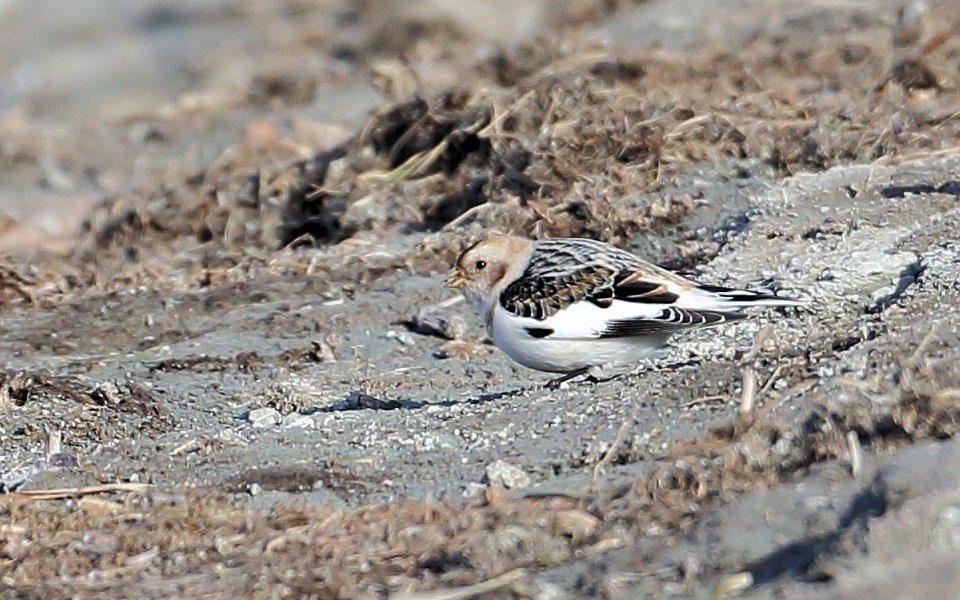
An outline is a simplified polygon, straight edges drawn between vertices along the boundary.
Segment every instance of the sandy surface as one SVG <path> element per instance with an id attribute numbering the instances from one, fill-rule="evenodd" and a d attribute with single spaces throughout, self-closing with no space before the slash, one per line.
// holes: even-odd
<path id="1" fill-rule="evenodd" d="M 946 597 L 960 585 L 960 467 L 958 383 L 960 276 L 960 38 L 953 38 L 958 3 L 514 0 L 469 8 L 459 2 L 76 2 L 58 12 L 48 2 L 0 1 L 0 357 L 0 582 L 3 597 L 630 598 L 646 597 L 869 598 Z M 613 381 L 545 389 L 548 376 L 514 365 L 488 342 L 475 316 L 440 283 L 459 250 L 489 229 L 539 236 L 583 235 L 611 241 L 705 282 L 770 288 L 808 300 L 809 306 L 674 339 L 662 355 Z M 433 333 L 411 323 L 426 308 L 449 324 Z"/>

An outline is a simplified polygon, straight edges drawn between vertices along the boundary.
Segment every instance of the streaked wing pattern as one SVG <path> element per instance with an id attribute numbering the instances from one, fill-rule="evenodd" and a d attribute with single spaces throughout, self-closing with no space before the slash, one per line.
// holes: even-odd
<path id="1" fill-rule="evenodd" d="M 746 318 L 747 314 L 706 310 L 695 310 L 673 307 L 663 308 L 660 313 L 653 317 L 642 317 L 634 319 L 609 320 L 600 336 L 602 338 L 657 334 L 669 334 L 688 329 L 707 326 L 723 322 Z"/>
<path id="2" fill-rule="evenodd" d="M 543 320 L 575 302 L 587 300 L 603 308 L 609 307 L 614 299 L 635 302 L 669 304 L 677 300 L 677 295 L 669 291 L 663 282 L 649 276 L 657 275 L 630 253 L 590 239 L 542 240 L 537 243 L 527 268 L 521 277 L 507 286 L 499 298 L 501 306 L 509 312 L 525 317 Z"/>

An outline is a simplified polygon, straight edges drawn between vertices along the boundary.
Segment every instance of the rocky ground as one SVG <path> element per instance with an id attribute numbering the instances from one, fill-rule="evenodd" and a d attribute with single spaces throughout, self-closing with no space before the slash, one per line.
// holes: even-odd
<path id="1" fill-rule="evenodd" d="M 0 345 L 0 596 L 14 598 L 102 597 L 527 598 L 884 598 L 949 597 L 960 587 L 960 332 L 953 308 L 960 303 L 960 70 L 959 3 L 647 0 L 379 1 L 86 1 L 55 10 L 48 1 L 0 0 Z M 488 343 L 476 317 L 440 283 L 458 251 L 490 229 L 533 236 L 586 235 L 613 242 L 704 282 L 769 288 L 809 301 L 807 306 L 676 338 L 662 356 L 613 381 L 545 389 L 548 376 L 517 367 Z"/>

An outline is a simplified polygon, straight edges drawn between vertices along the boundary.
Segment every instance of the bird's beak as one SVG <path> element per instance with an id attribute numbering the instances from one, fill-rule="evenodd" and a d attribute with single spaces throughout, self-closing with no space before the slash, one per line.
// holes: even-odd
<path id="1" fill-rule="evenodd" d="M 447 287 L 455 288 L 459 288 L 467 283 L 467 279 L 462 273 L 459 269 L 455 269 L 450 272 L 444 283 Z"/>

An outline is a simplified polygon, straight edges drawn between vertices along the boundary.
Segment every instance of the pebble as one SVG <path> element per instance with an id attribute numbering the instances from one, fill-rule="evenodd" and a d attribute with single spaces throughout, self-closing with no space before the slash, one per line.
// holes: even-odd
<path id="1" fill-rule="evenodd" d="M 453 340 L 460 340 L 467 331 L 467 323 L 463 316 L 440 307 L 428 306 L 420 309 L 409 319 L 408 324 L 413 331 L 424 335 L 430 335 Z"/>
<path id="2" fill-rule="evenodd" d="M 280 423 L 282 418 L 280 413 L 276 409 L 269 407 L 254 409 L 250 411 L 247 417 L 248 421 L 256 428 L 272 427 Z"/>
<path id="3" fill-rule="evenodd" d="M 459 445 L 459 441 L 455 436 L 448 434 L 441 433 L 439 434 L 428 434 L 421 437 L 418 436 L 414 438 L 414 447 L 419 452 L 426 452 L 445 449 L 455 449 Z"/>
<path id="4" fill-rule="evenodd" d="M 487 487 L 483 484 L 475 482 L 468 482 L 462 494 L 465 499 L 477 499 L 482 498 Z"/>
<path id="5" fill-rule="evenodd" d="M 399 342 L 403 346 L 409 346 L 415 343 L 414 339 L 408 334 L 404 332 L 399 332 L 392 330 L 386 331 L 385 337 L 388 339 L 394 339 Z"/>
<path id="6" fill-rule="evenodd" d="M 600 520 L 595 516 L 582 510 L 576 509 L 570 509 L 557 512 L 555 516 L 557 529 L 563 535 L 575 540 L 584 540 L 593 535 L 600 524 Z"/>
<path id="7" fill-rule="evenodd" d="M 952 525 L 960 524 L 960 505 L 950 505 L 945 507 L 940 511 L 939 518 L 940 521 L 945 524 Z"/>
<path id="8" fill-rule="evenodd" d="M 317 422 L 313 415 L 308 415 L 297 412 L 293 412 L 282 418 L 282 426 L 286 428 L 291 428 L 312 429 L 317 426 Z"/>
<path id="9" fill-rule="evenodd" d="M 956 505 L 948 505 L 940 510 L 937 521 L 940 544 L 944 547 L 952 551 L 960 550 L 960 506 Z"/>
<path id="10" fill-rule="evenodd" d="M 893 299 L 897 288 L 893 286 L 885 286 L 875 290 L 871 295 L 871 300 L 873 304 L 878 305 Z"/>
<path id="11" fill-rule="evenodd" d="M 107 381 L 98 384 L 95 388 L 95 393 L 99 395 L 105 402 L 115 405 L 120 404 L 123 400 L 120 388 L 114 382 Z"/>
<path id="12" fill-rule="evenodd" d="M 529 487 L 531 484 L 531 480 L 528 474 L 518 467 L 502 460 L 498 460 L 487 465 L 485 469 L 485 478 L 487 484 L 500 483 L 505 489 L 517 489 Z"/>

